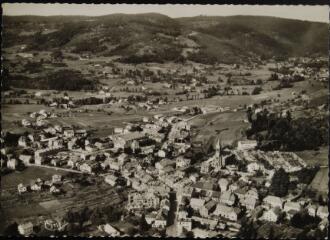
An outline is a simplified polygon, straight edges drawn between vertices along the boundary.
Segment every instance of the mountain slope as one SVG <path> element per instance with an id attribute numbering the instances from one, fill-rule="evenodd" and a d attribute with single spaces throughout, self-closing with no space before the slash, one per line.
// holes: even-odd
<path id="1" fill-rule="evenodd" d="M 328 54 L 328 24 L 270 17 L 244 16 L 216 17 L 194 17 L 173 19 L 157 13 L 147 13 L 145 14 L 115 14 L 97 17 L 77 16 L 61 16 L 43 17 L 33 16 L 3 17 L 3 44 L 4 48 L 19 44 L 26 44 L 30 50 L 48 50 L 59 48 L 78 53 L 89 52 L 96 55 L 109 56 L 121 56 L 122 61 L 135 63 L 153 61 L 157 62 L 168 61 L 177 61 L 183 58 L 201 62 L 236 62 L 243 61 L 249 58 L 266 58 L 274 56 L 310 56 L 311 54 L 322 55 Z"/>
<path id="2" fill-rule="evenodd" d="M 267 57 L 274 55 L 279 55 L 300 56 L 314 54 L 319 54 L 326 55 L 328 52 L 328 25 L 324 23 L 320 23 L 270 17 L 248 16 L 233 16 L 229 17 L 205 17 L 183 18 L 178 19 L 184 29 L 197 32 L 200 36 L 199 42 L 206 45 L 206 49 L 216 54 L 216 47 L 207 41 L 203 41 L 203 35 L 209 35 L 214 36 L 219 42 L 226 43 L 230 43 L 235 50 L 246 56 L 255 54 Z"/>

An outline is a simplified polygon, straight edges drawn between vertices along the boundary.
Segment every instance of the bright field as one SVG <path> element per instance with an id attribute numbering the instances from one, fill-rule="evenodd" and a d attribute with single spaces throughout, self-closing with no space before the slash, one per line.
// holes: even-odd
<path id="1" fill-rule="evenodd" d="M 241 132 L 249 126 L 249 124 L 242 121 L 246 118 L 246 112 L 227 112 L 225 113 L 214 113 L 203 115 L 192 120 L 191 123 L 192 125 L 196 126 L 199 132 L 195 138 L 195 140 L 200 141 L 206 141 L 212 136 L 217 135 L 216 130 L 227 128 L 229 129 L 221 133 L 221 138 L 224 144 L 232 144 L 233 142 L 242 138 Z"/>

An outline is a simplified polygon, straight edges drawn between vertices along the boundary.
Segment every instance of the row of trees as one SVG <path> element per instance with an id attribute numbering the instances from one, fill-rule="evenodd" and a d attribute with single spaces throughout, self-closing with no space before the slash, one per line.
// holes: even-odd
<path id="1" fill-rule="evenodd" d="M 4 90 L 8 90 L 11 86 L 20 88 L 41 89 L 69 90 L 73 91 L 78 90 L 92 90 L 96 89 L 97 80 L 86 79 L 81 72 L 67 69 L 60 70 L 49 73 L 45 76 L 42 76 L 34 78 L 27 77 L 26 75 L 16 75 L 10 74 L 7 69 L 3 71 L 2 86 Z"/>
<path id="2" fill-rule="evenodd" d="M 94 224 L 99 225 L 108 222 L 118 221 L 120 218 L 122 214 L 121 210 L 112 206 L 113 205 L 108 205 L 104 207 L 98 207 L 93 209 L 86 207 L 82 209 L 74 211 L 73 210 L 69 210 L 64 217 L 64 220 L 70 223 L 79 223 L 83 224 L 83 222 L 90 221 Z"/>
<path id="3" fill-rule="evenodd" d="M 250 108 L 247 111 L 247 116 L 252 126 L 246 131 L 247 138 L 255 137 L 258 141 L 260 149 L 267 150 L 274 150 L 297 151 L 309 149 L 314 149 L 328 143 L 328 130 L 327 121 L 324 117 L 319 119 L 311 118 L 304 118 L 292 119 L 290 112 L 287 112 L 286 116 L 278 116 L 273 113 L 269 113 L 266 108 L 264 111 L 254 114 Z"/>

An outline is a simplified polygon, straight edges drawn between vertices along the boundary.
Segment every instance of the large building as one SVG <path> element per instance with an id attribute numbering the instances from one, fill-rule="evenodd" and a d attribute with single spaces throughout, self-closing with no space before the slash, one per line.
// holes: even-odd
<path id="1" fill-rule="evenodd" d="M 154 194 L 150 192 L 143 193 L 135 192 L 131 192 L 128 196 L 128 202 L 127 207 L 129 210 L 136 209 L 143 209 L 158 208 L 160 204 L 160 200 L 159 197 Z"/>

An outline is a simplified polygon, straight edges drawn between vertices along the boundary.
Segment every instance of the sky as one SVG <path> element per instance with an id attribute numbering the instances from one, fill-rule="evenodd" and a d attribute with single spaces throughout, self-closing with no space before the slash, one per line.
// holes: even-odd
<path id="1" fill-rule="evenodd" d="M 6 3 L 2 5 L 4 15 L 40 15 L 44 16 L 59 15 L 78 15 L 97 16 L 118 13 L 132 14 L 154 12 L 161 13 L 173 18 L 180 17 L 186 17 L 202 15 L 215 16 L 246 15 L 272 16 L 286 18 L 322 22 L 329 22 L 329 6 L 308 6 L 298 5 L 284 6 L 277 5 L 273 6 L 259 5 L 195 5 L 173 4 L 158 5 L 156 4 L 44 4 L 22 3 Z"/>

